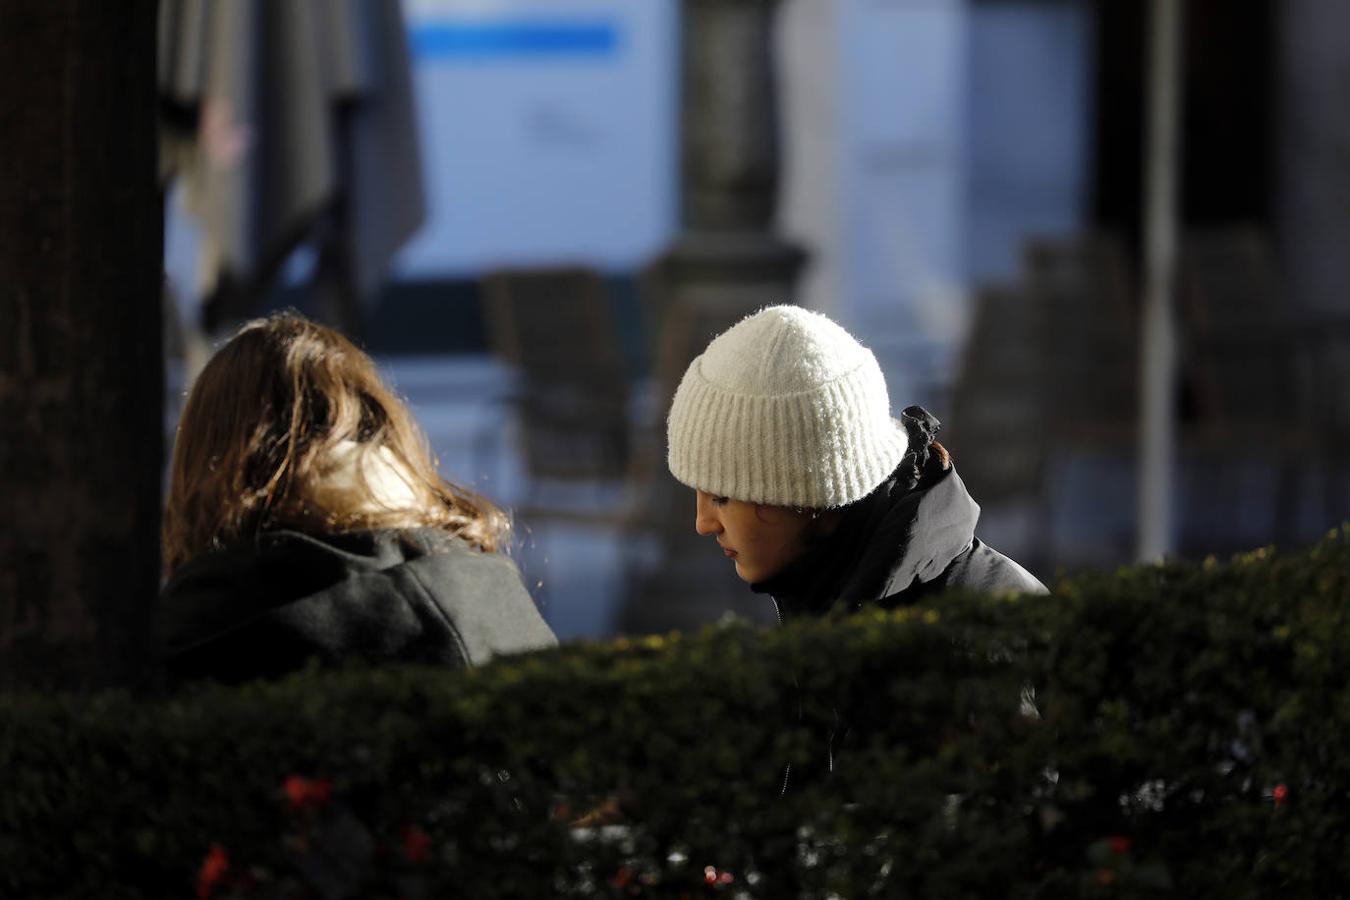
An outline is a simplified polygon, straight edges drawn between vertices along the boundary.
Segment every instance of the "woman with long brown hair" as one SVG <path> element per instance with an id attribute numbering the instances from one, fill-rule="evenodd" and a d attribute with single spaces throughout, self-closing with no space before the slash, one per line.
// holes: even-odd
<path id="1" fill-rule="evenodd" d="M 441 477 L 421 431 L 401 401 L 384 385 L 371 359 L 335 331 L 290 313 L 247 323 L 208 363 L 191 390 L 178 428 L 162 539 L 167 582 L 159 604 L 159 633 L 169 672 L 177 679 L 207 677 L 228 682 L 282 674 L 315 659 L 328 665 L 354 660 L 471 665 L 499 654 L 553 645 L 556 639 L 537 611 L 513 563 L 501 552 L 509 539 L 509 520 L 493 503 Z"/>

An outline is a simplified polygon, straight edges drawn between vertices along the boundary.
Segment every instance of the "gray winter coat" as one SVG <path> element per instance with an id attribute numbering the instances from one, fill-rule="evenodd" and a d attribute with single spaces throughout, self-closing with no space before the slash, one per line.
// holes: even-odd
<path id="1" fill-rule="evenodd" d="M 557 641 L 528 594 L 513 563 L 503 555 L 478 552 L 460 539 L 429 528 L 406 531 L 372 531 L 317 537 L 291 531 L 268 532 L 240 545 L 199 555 L 184 565 L 162 590 L 156 629 L 166 665 L 173 682 L 205 678 L 231 683 L 259 677 L 275 677 L 303 667 L 311 659 L 330 666 L 351 661 L 439 664 L 455 668 L 481 664 L 494 656 L 556 645 Z"/>

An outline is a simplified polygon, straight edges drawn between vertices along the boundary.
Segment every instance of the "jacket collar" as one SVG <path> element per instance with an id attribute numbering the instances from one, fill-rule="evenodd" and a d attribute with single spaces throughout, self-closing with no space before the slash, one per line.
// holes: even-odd
<path id="1" fill-rule="evenodd" d="M 936 580 L 972 543 L 980 510 L 953 467 L 943 470 L 933 461 L 916 487 L 899 472 L 866 498 L 849 508 L 837 531 L 823 544 L 773 578 L 750 585 L 753 591 L 772 595 L 782 619 L 802 614 L 819 615 L 837 607 L 851 609 L 902 592 L 916 584 Z"/>
<path id="2" fill-rule="evenodd" d="M 895 515 L 908 518 L 903 533 L 902 553 L 891 569 L 880 596 L 888 596 L 904 590 L 916 582 L 929 582 L 939 577 L 956 557 L 966 550 L 973 542 L 980 509 L 954 468 L 947 469 L 927 490 L 912 492 L 892 507 L 882 525 L 885 531 Z M 908 515 L 904 501 L 912 496 L 915 500 L 912 517 Z"/>

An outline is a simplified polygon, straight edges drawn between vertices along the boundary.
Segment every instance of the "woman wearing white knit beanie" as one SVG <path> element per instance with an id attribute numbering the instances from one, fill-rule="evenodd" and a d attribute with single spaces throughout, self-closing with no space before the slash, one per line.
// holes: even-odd
<path id="1" fill-rule="evenodd" d="M 773 599 L 781 618 L 856 609 L 866 604 L 900 605 L 948 587 L 982 591 L 1045 592 L 1044 586 L 1018 564 L 984 544 L 974 534 L 979 509 L 960 480 L 945 449 L 933 439 L 938 421 L 917 406 L 893 420 L 884 379 L 873 354 L 828 317 L 788 304 L 762 309 L 721 334 L 690 364 L 675 395 L 668 421 L 669 467 L 674 477 L 697 492 L 696 531 L 714 537 L 742 579 Z"/>

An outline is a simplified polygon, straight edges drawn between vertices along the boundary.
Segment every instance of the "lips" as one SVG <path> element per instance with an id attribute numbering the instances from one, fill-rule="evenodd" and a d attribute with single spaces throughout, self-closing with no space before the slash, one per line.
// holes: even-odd
<path id="1" fill-rule="evenodd" d="M 737 555 L 737 551 L 726 547 L 719 544 L 719 546 L 723 549 L 725 557 L 731 558 L 735 558 Z"/>

